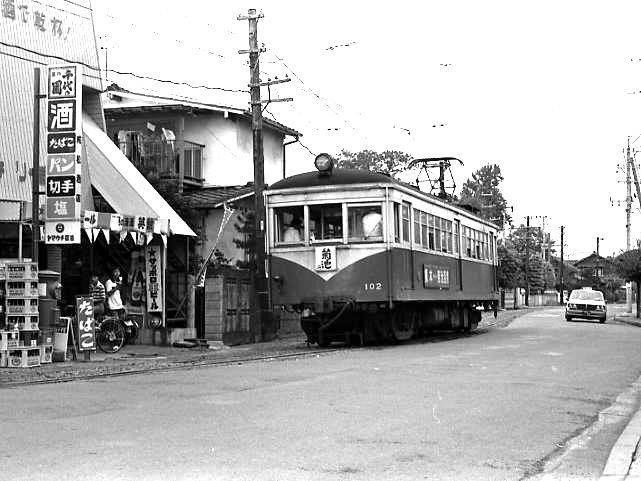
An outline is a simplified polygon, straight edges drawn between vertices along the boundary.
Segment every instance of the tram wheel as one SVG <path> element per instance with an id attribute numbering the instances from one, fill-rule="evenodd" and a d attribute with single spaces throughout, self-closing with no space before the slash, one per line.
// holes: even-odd
<path id="1" fill-rule="evenodd" d="M 395 341 L 405 341 L 410 339 L 415 333 L 415 325 L 413 317 L 409 313 L 399 309 L 395 309 L 390 316 L 391 332 L 392 336 Z"/>

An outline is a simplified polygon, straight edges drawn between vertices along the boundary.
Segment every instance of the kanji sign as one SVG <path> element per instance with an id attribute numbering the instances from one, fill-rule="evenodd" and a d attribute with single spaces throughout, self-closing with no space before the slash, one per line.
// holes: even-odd
<path id="1" fill-rule="evenodd" d="M 45 242 L 52 244 L 80 243 L 81 146 L 82 130 L 81 120 L 82 104 L 82 83 L 81 66 L 73 65 L 48 66 L 47 109 L 47 143 L 45 205 Z"/>
<path id="2" fill-rule="evenodd" d="M 157 245 L 149 244 L 145 250 L 145 254 L 147 301 L 147 312 L 162 312 L 164 303 L 163 294 L 162 274 L 164 270 L 163 267 L 163 259 L 161 255 L 161 248 Z"/>
<path id="3" fill-rule="evenodd" d="M 442 266 L 431 265 L 423 264 L 424 278 L 424 287 L 427 288 L 448 289 L 450 286 L 450 275 L 449 268 Z"/>
<path id="4" fill-rule="evenodd" d="M 315 247 L 315 265 L 317 271 L 329 271 L 336 270 L 337 267 L 336 262 L 336 246 L 323 246 L 321 247 Z"/>

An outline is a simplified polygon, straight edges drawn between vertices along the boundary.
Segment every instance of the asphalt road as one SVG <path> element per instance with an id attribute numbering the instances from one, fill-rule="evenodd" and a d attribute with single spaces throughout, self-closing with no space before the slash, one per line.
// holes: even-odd
<path id="1" fill-rule="evenodd" d="M 641 329 L 622 323 L 565 322 L 560 307 L 532 312 L 503 329 L 492 328 L 461 336 L 445 335 L 398 345 L 338 350 L 324 355 L 45 385 L 33 385 L 0 390 L 0 431 L 5 442 L 0 452 L 2 479 L 21 480 L 194 480 L 517 480 L 526 478 L 597 479 L 613 444 L 639 402 L 639 394 L 629 388 L 641 373 Z"/>

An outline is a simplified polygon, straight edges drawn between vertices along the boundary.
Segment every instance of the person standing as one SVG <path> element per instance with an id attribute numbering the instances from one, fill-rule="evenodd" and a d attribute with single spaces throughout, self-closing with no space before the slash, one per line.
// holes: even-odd
<path id="1" fill-rule="evenodd" d="M 110 277 L 105 284 L 107 307 L 108 311 L 116 314 L 121 320 L 124 316 L 125 312 L 121 297 L 122 279 L 119 268 L 114 268 Z"/>
<path id="2" fill-rule="evenodd" d="M 101 316 L 105 311 L 105 304 L 106 294 L 105 287 L 100 281 L 96 274 L 92 274 L 90 278 L 90 282 L 89 289 L 94 302 L 94 315 Z"/>

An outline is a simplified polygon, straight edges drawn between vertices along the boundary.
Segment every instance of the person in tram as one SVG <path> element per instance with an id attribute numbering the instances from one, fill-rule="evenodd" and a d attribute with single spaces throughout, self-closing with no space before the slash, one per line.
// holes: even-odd
<path id="1" fill-rule="evenodd" d="M 363 235 L 365 240 L 379 239 L 382 238 L 382 215 L 375 210 L 370 210 L 367 214 L 363 216 L 362 221 Z"/>
<path id="2" fill-rule="evenodd" d="M 302 232 L 301 234 L 302 226 L 302 221 L 298 218 L 294 218 L 291 222 L 289 226 L 285 230 L 283 236 L 283 242 L 290 243 L 297 243 L 302 241 Z"/>
<path id="3" fill-rule="evenodd" d="M 125 311 L 121 296 L 122 280 L 119 268 L 112 269 L 111 277 L 105 282 L 107 309 L 108 312 L 116 315 L 121 319 L 123 319 L 125 315 Z"/>

